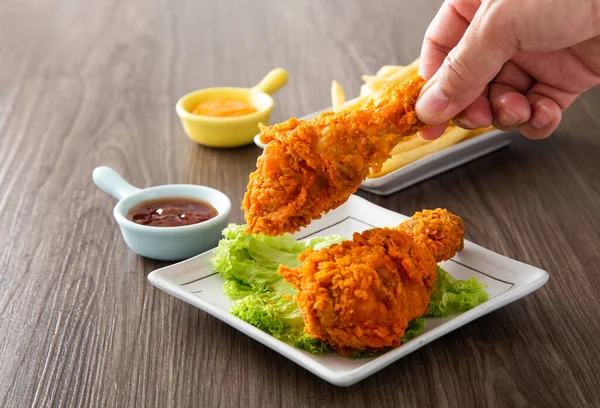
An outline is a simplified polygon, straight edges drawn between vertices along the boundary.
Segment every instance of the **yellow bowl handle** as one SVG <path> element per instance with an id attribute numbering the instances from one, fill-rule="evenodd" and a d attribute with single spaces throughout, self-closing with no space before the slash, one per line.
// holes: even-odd
<path id="1" fill-rule="evenodd" d="M 269 72 L 257 85 L 251 88 L 268 94 L 272 94 L 274 93 L 287 83 L 288 76 L 286 71 L 282 68 L 276 68 Z"/>

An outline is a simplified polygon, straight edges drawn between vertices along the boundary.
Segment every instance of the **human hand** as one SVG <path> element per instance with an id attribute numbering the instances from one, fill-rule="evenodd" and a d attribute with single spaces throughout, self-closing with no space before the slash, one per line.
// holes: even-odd
<path id="1" fill-rule="evenodd" d="M 446 122 L 454 118 L 454 123 L 463 128 L 470 129 L 492 125 L 503 130 L 518 128 L 521 133 L 532 139 L 547 138 L 560 123 L 563 111 L 582 93 L 600 83 L 600 0 L 446 0 L 427 30 L 421 52 L 420 75 L 429 80 L 416 104 L 417 115 L 423 122 L 436 126 L 420 133 L 424 139 L 435 139 L 443 133 Z"/>

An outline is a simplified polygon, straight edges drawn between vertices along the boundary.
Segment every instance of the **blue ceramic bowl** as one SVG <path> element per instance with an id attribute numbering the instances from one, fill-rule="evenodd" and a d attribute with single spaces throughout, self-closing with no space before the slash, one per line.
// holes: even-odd
<path id="1" fill-rule="evenodd" d="M 205 186 L 182 184 L 166 185 L 140 189 L 131 185 L 112 169 L 105 166 L 94 169 L 93 179 L 98 187 L 119 200 L 114 209 L 113 214 L 119 226 L 125 242 L 131 250 L 144 257 L 160 260 L 175 261 L 186 259 L 192 257 L 215 247 L 221 237 L 222 230 L 227 226 L 231 207 L 231 203 L 228 197 L 220 191 Z M 201 223 L 183 226 L 171 227 L 158 227 L 141 225 L 127 219 L 127 215 L 130 209 L 145 201 L 170 197 L 181 197 L 201 200 L 213 206 L 218 212 L 217 216 Z"/>

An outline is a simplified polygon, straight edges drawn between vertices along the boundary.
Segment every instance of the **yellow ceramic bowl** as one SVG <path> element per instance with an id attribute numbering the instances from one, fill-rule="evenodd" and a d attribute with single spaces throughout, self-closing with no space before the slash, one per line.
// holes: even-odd
<path id="1" fill-rule="evenodd" d="M 180 98 L 176 105 L 176 111 L 179 116 L 185 132 L 193 141 L 200 144 L 213 147 L 236 147 L 251 143 L 254 137 L 259 131 L 258 123 L 268 125 L 274 102 L 270 95 L 287 83 L 287 72 L 281 68 L 277 68 L 268 73 L 259 84 L 252 88 L 208 88 L 189 93 Z M 197 115 L 191 113 L 198 104 L 213 98 L 220 98 L 235 99 L 253 105 L 258 111 L 246 115 L 229 117 L 213 117 Z"/>

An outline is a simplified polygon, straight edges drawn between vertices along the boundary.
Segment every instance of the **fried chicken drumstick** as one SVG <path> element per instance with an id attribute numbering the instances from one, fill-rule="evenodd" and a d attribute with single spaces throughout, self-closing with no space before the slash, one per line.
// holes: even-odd
<path id="1" fill-rule="evenodd" d="M 354 234 L 353 239 L 318 251 L 308 250 L 300 255 L 301 266 L 293 269 L 280 265 L 279 274 L 298 290 L 294 299 L 303 313 L 306 333 L 327 343 L 341 354 L 350 354 L 356 350 L 375 350 L 399 345 L 409 321 L 425 315 L 437 276 L 437 260 L 452 258 L 456 251 L 462 249 L 464 228 L 461 219 L 444 209 L 420 212 L 396 228 L 376 228 Z"/>
<path id="2" fill-rule="evenodd" d="M 297 231 L 330 210 L 342 204 L 355 192 L 371 170 L 377 172 L 389 157 L 389 153 L 400 140 L 426 127 L 418 120 L 414 111 L 414 105 L 425 80 L 419 77 L 411 77 L 397 87 L 389 88 L 376 104 L 373 100 L 361 110 L 324 113 L 314 119 L 306 120 L 291 119 L 286 122 L 266 128 L 260 136 L 261 142 L 268 143 L 262 155 L 258 158 L 256 171 L 251 174 L 242 207 L 245 212 L 247 232 L 274 235 Z"/>

